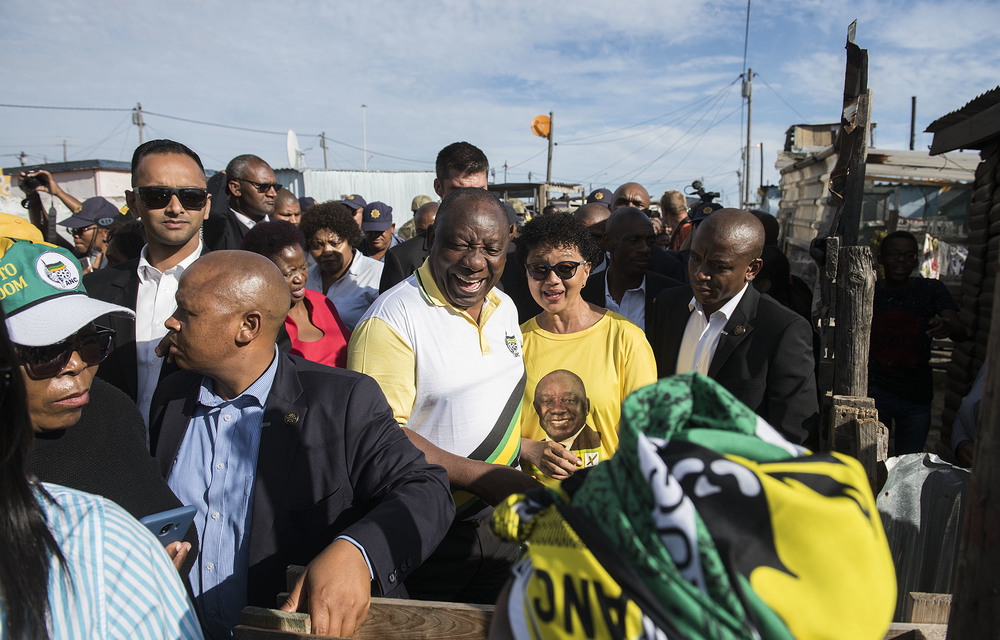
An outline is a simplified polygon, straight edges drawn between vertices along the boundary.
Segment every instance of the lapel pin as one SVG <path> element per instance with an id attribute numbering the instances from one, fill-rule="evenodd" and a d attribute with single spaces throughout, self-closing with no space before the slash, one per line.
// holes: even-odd
<path id="1" fill-rule="evenodd" d="M 289 425 L 297 423 L 299 419 L 298 413 L 291 412 L 284 416 L 284 422 Z"/>
<path id="2" fill-rule="evenodd" d="M 741 325 L 738 325 L 734 328 L 733 333 L 738 336 L 743 334 L 747 332 L 746 331 L 745 327 Z"/>

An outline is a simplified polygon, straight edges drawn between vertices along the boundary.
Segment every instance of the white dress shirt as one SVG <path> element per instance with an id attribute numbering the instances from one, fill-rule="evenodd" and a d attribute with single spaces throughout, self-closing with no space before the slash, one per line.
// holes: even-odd
<path id="1" fill-rule="evenodd" d="M 234 209 L 230 208 L 230 210 L 239 222 L 241 223 L 249 229 L 252 229 L 256 224 L 256 222 L 250 218 Z M 264 221 L 268 221 L 268 219 L 265 215 Z"/>
<path id="2" fill-rule="evenodd" d="M 749 285 L 747 282 L 740 292 L 707 318 L 700 303 L 693 296 L 689 304 L 690 315 L 682 339 L 678 355 L 675 374 L 681 374 L 694 371 L 707 376 L 723 330 L 741 300 Z"/>
<path id="3" fill-rule="evenodd" d="M 135 323 L 137 370 L 137 404 L 144 419 L 148 424 L 151 399 L 157 385 L 163 360 L 155 355 L 155 348 L 167 333 L 164 323 L 173 313 L 176 308 L 175 296 L 181 273 L 202 255 L 203 246 L 200 240 L 196 251 L 172 268 L 162 273 L 148 262 L 147 246 L 142 249 L 137 270 L 139 282 L 135 311 L 136 315 Z"/>
<path id="4" fill-rule="evenodd" d="M 610 310 L 623 316 L 644 330 L 646 277 L 644 275 L 641 284 L 636 288 L 626 290 L 622 297 L 621 303 L 616 302 L 610 292 L 606 276 L 605 279 L 605 307 Z"/>
<path id="5" fill-rule="evenodd" d="M 334 304 L 341 318 L 349 330 L 353 331 L 361 318 L 379 294 L 379 285 L 384 264 L 365 255 L 354 249 L 352 262 L 348 269 L 340 279 L 330 285 L 325 294 Z M 309 267 L 306 288 L 323 293 L 322 273 L 319 263 Z"/>

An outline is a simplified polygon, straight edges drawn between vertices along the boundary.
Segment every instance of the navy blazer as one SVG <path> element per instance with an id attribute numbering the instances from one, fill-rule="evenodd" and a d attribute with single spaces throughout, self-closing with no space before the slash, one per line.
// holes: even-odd
<path id="1" fill-rule="evenodd" d="M 106 315 L 97 320 L 97 324 L 114 329 L 113 350 L 100 365 L 96 375 L 126 393 L 136 402 L 138 395 L 138 361 L 134 319 L 120 315 Z M 136 310 L 139 283 L 138 270 L 139 258 L 91 272 L 83 277 L 83 284 L 90 297 Z M 177 366 L 166 360 L 161 367 L 159 380 L 179 370 Z"/>
<path id="2" fill-rule="evenodd" d="M 649 320 L 652 313 L 654 301 L 661 291 L 677 287 L 683 287 L 683 283 L 679 281 L 652 271 L 646 271 L 645 300 L 645 323 L 647 335 L 647 340 L 650 324 Z M 607 306 L 605 294 L 606 290 L 607 268 L 596 274 L 592 274 L 581 292 L 581 296 L 587 301 L 602 307 Z"/>
<path id="3" fill-rule="evenodd" d="M 266 401 L 255 480 L 249 540 L 248 605 L 273 607 L 276 593 L 284 591 L 285 569 L 290 564 L 306 565 L 339 535 L 350 536 L 364 547 L 374 571 L 373 593 L 404 597 L 403 581 L 437 546 L 453 521 L 455 510 L 445 469 L 429 463 L 393 419 L 393 413 L 377 383 L 367 375 L 317 364 L 289 354 L 280 353 L 274 381 Z M 184 370 L 162 381 L 152 401 L 150 427 L 152 451 L 164 478 L 168 477 L 195 409 L 202 376 Z"/>
<path id="4" fill-rule="evenodd" d="M 724 329 L 709 367 L 709 375 L 793 442 L 800 443 L 815 437 L 819 418 L 817 387 L 815 379 L 811 328 L 808 322 L 767 295 L 761 295 L 751 284 Z M 655 302 L 652 316 L 646 315 L 647 332 L 656 360 L 659 378 L 674 375 L 681 343 L 691 311 L 688 306 L 693 294 L 688 286 L 663 291 Z"/>

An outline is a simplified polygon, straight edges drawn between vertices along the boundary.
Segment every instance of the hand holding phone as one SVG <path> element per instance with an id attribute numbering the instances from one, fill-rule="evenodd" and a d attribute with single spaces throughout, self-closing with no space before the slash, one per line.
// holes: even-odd
<path id="1" fill-rule="evenodd" d="M 192 523 L 197 510 L 194 506 L 183 506 L 177 508 L 144 517 L 140 520 L 165 547 L 175 542 L 182 541 Z"/>

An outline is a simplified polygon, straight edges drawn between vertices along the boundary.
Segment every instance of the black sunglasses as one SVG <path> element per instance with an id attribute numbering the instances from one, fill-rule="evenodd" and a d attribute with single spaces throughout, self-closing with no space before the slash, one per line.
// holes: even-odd
<path id="1" fill-rule="evenodd" d="M 82 234 L 89 230 L 95 228 L 99 225 L 91 225 L 83 227 L 74 228 L 70 229 L 71 236 L 77 236 L 84 235 Z"/>
<path id="2" fill-rule="evenodd" d="M 237 180 L 251 184 L 260 194 L 266 194 L 269 190 L 273 188 L 276 194 L 281 190 L 283 185 L 279 183 L 260 183 L 242 178 L 236 178 Z"/>
<path id="3" fill-rule="evenodd" d="M 99 364 L 109 355 L 115 330 L 98 326 L 96 331 L 82 335 L 77 334 L 64 341 L 51 345 L 33 347 L 15 345 L 16 352 L 21 363 L 26 369 L 30 377 L 36 380 L 50 378 L 60 373 L 66 365 L 75 351 L 87 366 Z"/>
<path id="4" fill-rule="evenodd" d="M 145 186 L 136 188 L 142 205 L 149 209 L 161 209 L 168 206 L 172 197 L 176 195 L 182 207 L 189 210 L 196 210 L 201 209 L 205 206 L 208 196 L 208 191 L 204 188 L 190 187 L 174 188 L 162 186 Z"/>
<path id="5" fill-rule="evenodd" d="M 559 278 L 563 280 L 567 280 L 573 278 L 576 274 L 578 267 L 588 262 L 584 260 L 579 262 L 571 261 L 563 261 L 551 266 L 545 263 L 532 263 L 526 264 L 526 269 L 529 276 L 533 279 L 539 281 L 543 281 L 547 279 L 550 272 L 554 271 Z"/>

